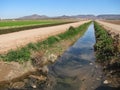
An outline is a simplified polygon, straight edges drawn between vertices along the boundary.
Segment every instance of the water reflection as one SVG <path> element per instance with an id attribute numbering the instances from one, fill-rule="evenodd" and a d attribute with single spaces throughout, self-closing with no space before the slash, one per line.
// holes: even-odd
<path id="1" fill-rule="evenodd" d="M 49 72 L 49 77 L 51 81 L 51 86 L 50 84 L 49 90 L 85 90 L 84 88 L 86 88 L 86 90 L 94 90 L 93 88 L 95 88 L 101 83 L 100 78 L 97 82 L 96 78 L 98 78 L 98 75 L 101 75 L 98 68 L 97 68 L 95 63 L 93 62 L 95 61 L 94 48 L 93 46 L 95 43 L 94 27 L 93 24 L 91 24 L 83 37 L 78 40 L 75 44 L 68 49 L 56 63 L 50 66 L 49 67 L 50 71 Z"/>

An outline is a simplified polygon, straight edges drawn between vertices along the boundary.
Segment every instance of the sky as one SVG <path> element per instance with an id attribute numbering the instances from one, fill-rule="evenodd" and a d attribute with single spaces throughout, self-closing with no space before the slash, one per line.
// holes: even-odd
<path id="1" fill-rule="evenodd" d="M 96 15 L 103 14 L 120 14 L 120 0 L 0 0 L 0 18 L 15 18 L 30 15 L 34 14 L 45 15 L 53 17 L 54 16 L 69 15 L 73 15 L 88 14 L 92 14 Z"/>

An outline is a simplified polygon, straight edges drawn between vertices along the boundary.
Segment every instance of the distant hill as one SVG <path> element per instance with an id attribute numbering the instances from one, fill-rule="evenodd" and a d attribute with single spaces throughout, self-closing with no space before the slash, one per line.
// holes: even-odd
<path id="1" fill-rule="evenodd" d="M 92 19 L 97 18 L 93 15 L 74 15 L 76 16 L 72 16 L 70 17 L 77 18 L 81 18 Z"/>
<path id="2" fill-rule="evenodd" d="M 61 15 L 63 16 L 53 17 L 51 18 L 63 18 L 61 19 L 68 18 L 77 18 L 90 19 L 94 19 L 96 17 L 93 15 L 71 15 L 73 16 Z"/>
<path id="3" fill-rule="evenodd" d="M 16 19 L 25 20 L 32 20 L 43 19 L 56 18 L 61 19 L 65 19 L 69 18 L 67 19 L 72 18 L 76 18 L 89 19 L 111 19 L 120 20 L 120 15 L 111 14 L 97 15 L 99 16 L 91 15 L 75 15 L 71 16 L 65 15 L 54 17 L 49 17 L 45 15 L 41 15 L 33 14 L 34 15 L 24 16 Z"/>
<path id="4" fill-rule="evenodd" d="M 59 18 L 63 19 L 67 18 L 71 18 L 72 17 L 65 15 L 61 15 L 63 16 L 51 17 L 52 18 Z"/>
<path id="5" fill-rule="evenodd" d="M 120 15 L 111 14 L 107 14 L 105 15 L 97 15 L 99 16 L 91 15 L 77 15 L 69 16 L 65 15 L 57 17 L 58 18 L 76 18 L 89 19 L 109 19 L 120 20 Z"/>
<path id="6" fill-rule="evenodd" d="M 41 15 L 33 14 L 34 15 L 24 16 L 16 19 L 18 19 L 22 20 L 20 19 L 24 20 L 28 20 L 31 19 L 29 20 L 34 19 L 44 19 L 49 18 L 49 17 L 45 15 Z"/>
<path id="7" fill-rule="evenodd" d="M 115 20 L 119 19 L 120 21 L 120 15 L 108 14 L 104 15 L 98 15 L 97 18 L 100 19 L 117 19 Z"/>

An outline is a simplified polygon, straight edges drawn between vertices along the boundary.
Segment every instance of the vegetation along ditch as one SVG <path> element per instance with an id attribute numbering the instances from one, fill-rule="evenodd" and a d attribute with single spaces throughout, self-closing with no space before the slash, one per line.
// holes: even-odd
<path id="1" fill-rule="evenodd" d="M 118 34 L 116 34 L 106 30 L 96 22 L 93 22 L 96 24 L 94 25 L 95 29 L 96 41 L 95 48 L 97 60 L 97 62 L 101 63 L 101 64 L 103 67 L 104 73 L 106 77 L 107 81 L 107 83 L 110 83 L 110 86 L 116 87 L 120 88 L 120 35 Z"/>
<path id="2" fill-rule="evenodd" d="M 54 61 L 71 45 L 81 36 L 82 36 L 87 29 L 91 22 L 88 23 L 86 23 L 76 28 L 72 27 L 71 27 L 64 33 L 54 36 L 52 36 L 41 42 L 33 43 L 31 43 L 26 46 L 22 48 L 18 48 L 17 50 L 12 50 L 5 54 L 0 55 L 0 60 L 2 60 L 6 62 L 15 62 L 24 63 L 30 61 L 31 61 L 33 66 L 36 67 L 36 71 L 31 73 L 29 73 L 25 75 L 10 81 L 5 82 L 5 81 L 0 83 L 0 88 L 4 89 L 6 88 L 10 88 L 14 89 L 19 88 L 35 88 L 36 86 L 35 87 L 36 83 L 39 87 L 41 87 L 45 84 L 48 84 L 46 83 L 47 77 L 47 71 L 48 73 L 47 65 L 50 63 L 56 62 Z"/>

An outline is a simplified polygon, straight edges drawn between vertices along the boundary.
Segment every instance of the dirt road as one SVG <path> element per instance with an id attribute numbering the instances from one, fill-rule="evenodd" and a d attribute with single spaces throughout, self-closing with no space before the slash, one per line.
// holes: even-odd
<path id="1" fill-rule="evenodd" d="M 120 35 L 120 25 L 110 23 L 102 21 L 97 20 L 98 23 L 102 25 L 105 29 L 110 30 L 112 32 L 119 33 Z"/>
<path id="2" fill-rule="evenodd" d="M 31 42 L 36 42 L 44 39 L 50 36 L 65 32 L 70 26 L 78 27 L 78 26 L 87 22 L 89 21 L 82 21 L 80 22 L 79 22 L 67 24 L 55 26 L 47 27 L 34 29 L 23 31 L 12 33 L 0 35 L 0 54 L 2 53 L 6 53 L 8 51 L 12 49 L 15 49 L 19 47 L 22 47 Z"/>

